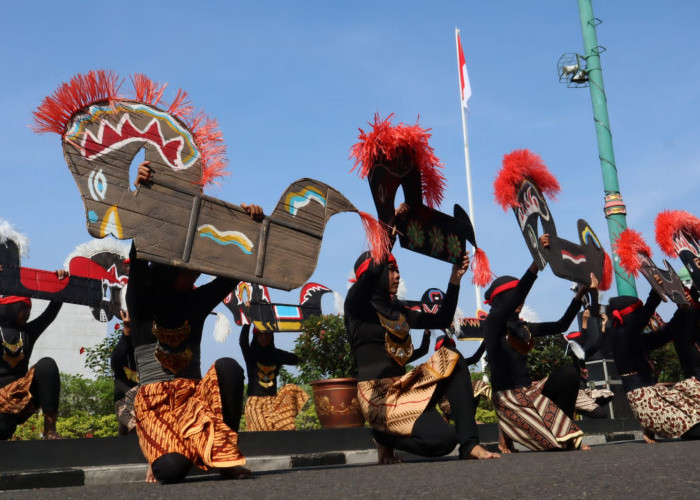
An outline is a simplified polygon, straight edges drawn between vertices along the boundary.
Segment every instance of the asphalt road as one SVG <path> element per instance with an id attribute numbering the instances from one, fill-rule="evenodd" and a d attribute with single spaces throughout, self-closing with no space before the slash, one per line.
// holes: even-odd
<path id="1" fill-rule="evenodd" d="M 517 453 L 494 461 L 459 461 L 455 459 L 413 462 L 388 466 L 345 466 L 284 471 L 260 474 L 252 480 L 226 481 L 215 479 L 200 479 L 177 485 L 155 485 L 143 483 L 5 492 L 0 497 L 41 499 L 46 498 L 97 499 L 112 498 L 145 499 L 156 498 L 278 498 L 282 499 L 371 498 L 645 498 L 700 498 L 700 486 L 698 462 L 700 458 L 700 442 L 667 441 L 652 445 L 636 442 L 603 445 L 586 452 Z"/>

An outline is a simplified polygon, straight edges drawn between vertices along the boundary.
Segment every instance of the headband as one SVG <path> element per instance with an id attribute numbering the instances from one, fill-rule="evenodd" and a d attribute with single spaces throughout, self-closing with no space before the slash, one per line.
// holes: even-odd
<path id="1" fill-rule="evenodd" d="M 635 311 L 643 306 L 642 300 L 638 300 L 631 305 L 620 310 L 613 310 L 612 315 L 619 324 L 620 325 L 624 325 L 623 317 Z"/>
<path id="2" fill-rule="evenodd" d="M 490 304 L 497 295 L 501 293 L 509 290 L 515 288 L 518 284 L 520 280 L 512 280 L 501 285 L 495 288 L 490 295 L 490 297 L 483 302 L 486 304 Z"/>

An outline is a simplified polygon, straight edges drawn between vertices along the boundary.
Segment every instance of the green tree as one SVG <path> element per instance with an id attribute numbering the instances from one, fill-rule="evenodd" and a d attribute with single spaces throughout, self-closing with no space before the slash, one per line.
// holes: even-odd
<path id="1" fill-rule="evenodd" d="M 654 364 L 657 378 L 659 382 L 667 383 L 672 382 L 678 382 L 684 379 L 683 373 L 673 344 L 669 343 L 662 347 L 651 352 L 651 358 Z"/>
<path id="2" fill-rule="evenodd" d="M 553 335 L 551 336 L 535 337 L 535 344 L 528 357 L 528 364 L 530 371 L 531 378 L 534 380 L 540 380 L 552 373 L 556 369 L 573 363 L 571 357 L 565 355 L 566 341 L 561 335 Z"/>
<path id="3" fill-rule="evenodd" d="M 357 376 L 357 369 L 355 360 L 344 325 L 343 315 L 321 315 L 319 316 L 312 316 L 303 322 L 303 330 L 295 341 L 294 353 L 298 355 L 300 359 L 298 367 L 300 374 L 297 379 L 303 385 L 315 380 L 334 378 L 351 378 Z"/>
<path id="4" fill-rule="evenodd" d="M 120 323 L 115 323 L 113 332 L 109 334 L 99 343 L 94 346 L 85 348 L 81 348 L 81 354 L 85 354 L 85 366 L 93 372 L 98 377 L 113 377 L 110 361 L 111 354 L 116 346 L 122 334 L 122 327 Z"/>

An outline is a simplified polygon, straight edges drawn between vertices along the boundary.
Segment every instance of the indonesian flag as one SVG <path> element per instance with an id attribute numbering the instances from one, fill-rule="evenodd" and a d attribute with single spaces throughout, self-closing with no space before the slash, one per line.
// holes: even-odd
<path id="1" fill-rule="evenodd" d="M 461 43 L 460 32 L 457 28 L 456 32 L 458 59 L 461 98 L 462 106 L 468 109 L 468 102 L 472 94 L 464 55 Z"/>

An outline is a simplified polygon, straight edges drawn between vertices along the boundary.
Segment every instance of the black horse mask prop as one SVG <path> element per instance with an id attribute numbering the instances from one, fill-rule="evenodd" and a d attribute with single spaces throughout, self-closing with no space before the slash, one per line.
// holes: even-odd
<path id="1" fill-rule="evenodd" d="M 506 211 L 509 206 L 513 211 L 528 248 L 541 271 L 548 262 L 555 276 L 586 285 L 590 284 L 590 274 L 593 273 L 599 281 L 599 289 L 605 290 L 609 289 L 612 279 L 612 264 L 595 233 L 586 221 L 579 219 L 577 225 L 580 244 L 573 243 L 558 236 L 552 213 L 545 199 L 545 195 L 552 197 L 560 190 L 557 180 L 548 170 L 539 156 L 527 150 L 516 150 L 504 156 L 502 167 L 494 183 L 495 197 L 498 204 Z M 539 223 L 542 227 L 543 234 L 549 234 L 550 246 L 545 250 L 539 243 Z"/>
<path id="2" fill-rule="evenodd" d="M 34 112 L 36 133 L 53 132 L 62 136 L 64 156 L 78 186 L 85 206 L 88 232 L 98 239 L 110 234 L 120 239 L 133 238 L 138 258 L 219 276 L 225 276 L 288 290 L 302 286 L 311 275 L 316 265 L 326 222 L 335 213 L 357 210 L 340 192 L 321 182 L 311 179 L 298 180 L 288 187 L 271 215 L 255 222 L 241 207 L 204 195 L 202 189 L 226 172 L 226 148 L 216 122 L 200 112 L 195 114 L 185 92 L 179 90 L 169 106 L 163 102 L 164 85 L 151 81 L 144 74 L 131 77 L 134 89 L 133 100 L 118 94 L 121 83 L 116 74 L 106 71 L 92 71 L 87 74 L 77 75 L 62 85 Z M 154 173 L 154 182 L 130 191 L 129 169 L 138 152 L 142 150 Z M 386 233 L 370 215 L 359 213 L 369 232 L 375 259 L 379 261 L 389 251 Z"/>
<path id="3" fill-rule="evenodd" d="M 240 282 L 236 289 L 227 296 L 223 302 L 232 313 L 237 325 L 252 324 L 258 331 L 283 332 L 301 331 L 303 321 L 314 315 L 322 315 L 321 300 L 324 294 L 333 292 L 327 287 L 317 283 L 308 283 L 300 290 L 299 305 L 271 303 L 267 287 L 246 282 Z"/>
<path id="4" fill-rule="evenodd" d="M 90 306 L 95 319 L 106 323 L 117 315 L 122 306 L 122 292 L 128 281 L 128 249 L 122 244 L 113 240 L 95 240 L 78 246 L 65 261 L 64 268 L 69 271 L 69 277 L 59 281 L 54 271 L 41 270 L 21 266 L 20 257 L 26 254 L 28 245 L 26 239 L 22 237 L 7 224 L 0 222 L 0 264 L 4 268 L 0 275 L 0 295 L 13 295 Z"/>
<path id="5" fill-rule="evenodd" d="M 484 340 L 482 323 L 488 314 L 482 310 L 477 310 L 477 317 L 459 317 L 459 328 L 454 327 L 450 329 L 448 335 L 456 338 L 460 340 Z M 429 288 L 423 294 L 420 301 L 404 300 L 400 302 L 408 309 L 431 314 L 436 314 L 442 304 L 444 296 L 444 292 L 438 288 Z"/>
<path id="6" fill-rule="evenodd" d="M 688 304 L 686 299 L 682 282 L 677 274 L 668 261 L 664 259 L 665 270 L 659 269 L 651 259 L 652 254 L 651 250 L 644 240 L 641 234 L 631 229 L 627 229 L 619 234 L 614 246 L 619 257 L 621 266 L 627 273 L 636 277 L 641 273 L 665 303 L 669 298 L 677 304 Z M 656 275 L 661 279 L 661 283 L 657 282 Z"/>
<path id="7" fill-rule="evenodd" d="M 664 253 L 671 257 L 679 257 L 687 269 L 696 288 L 700 289 L 700 219 L 685 211 L 676 210 L 660 212 L 655 221 L 655 231 L 657 243 Z"/>
<path id="8" fill-rule="evenodd" d="M 403 248 L 447 262 L 455 263 L 460 261 L 466 249 L 466 240 L 477 250 L 472 260 L 473 282 L 484 287 L 492 278 L 485 252 L 477 248 L 474 231 L 467 213 L 458 204 L 454 206 L 454 216 L 450 216 L 436 209 L 442 201 L 446 180 L 441 171 L 442 165 L 428 142 L 430 134 L 418 125 L 408 126 L 403 124 L 395 125 L 391 124 L 392 114 L 383 120 L 377 115 L 371 124 L 372 130 L 367 133 L 360 128 L 359 141 L 351 149 L 351 156 L 355 161 L 354 169 L 360 166 L 358 171 L 361 178 L 368 178 L 379 221 L 387 227 L 396 227 L 400 244 Z M 396 217 L 395 198 L 399 187 L 403 190 L 404 199 L 409 212 L 402 217 Z"/>

